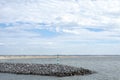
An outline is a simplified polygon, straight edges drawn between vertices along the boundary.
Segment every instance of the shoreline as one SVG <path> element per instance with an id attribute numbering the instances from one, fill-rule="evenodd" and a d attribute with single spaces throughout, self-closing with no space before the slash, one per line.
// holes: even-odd
<path id="1" fill-rule="evenodd" d="M 0 60 L 9 59 L 41 59 L 54 58 L 75 58 L 88 57 L 99 57 L 97 58 L 102 57 L 112 57 L 110 56 L 114 57 L 112 56 L 116 57 L 120 57 L 117 55 L 106 55 L 108 56 L 104 55 L 0 55 Z"/>
<path id="2" fill-rule="evenodd" d="M 9 59 L 35 59 L 33 58 L 39 59 L 40 57 L 40 59 L 44 58 L 42 59 L 51 58 L 58 58 L 58 56 L 0 56 L 0 60 Z M 59 58 L 76 58 L 80 56 L 78 56 L 59 56 Z"/>

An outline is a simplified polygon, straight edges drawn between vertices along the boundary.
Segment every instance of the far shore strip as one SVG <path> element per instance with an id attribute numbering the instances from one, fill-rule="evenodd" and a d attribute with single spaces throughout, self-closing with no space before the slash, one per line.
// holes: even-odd
<path id="1" fill-rule="evenodd" d="M 31 59 L 36 58 L 38 59 L 41 58 L 39 59 L 44 58 L 42 59 L 47 58 L 57 58 L 57 56 L 0 56 L 0 59 Z M 59 58 L 76 58 L 78 56 L 59 56 Z"/>

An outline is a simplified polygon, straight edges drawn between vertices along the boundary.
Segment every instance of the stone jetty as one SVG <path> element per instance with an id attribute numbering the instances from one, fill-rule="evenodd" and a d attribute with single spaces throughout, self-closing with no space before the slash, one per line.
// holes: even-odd
<path id="1" fill-rule="evenodd" d="M 81 75 L 85 75 L 94 73 L 94 72 L 87 69 L 82 68 L 78 68 L 70 66 L 59 64 L 32 64 L 18 63 L 0 63 L 0 72 L 3 73 L 8 73 L 21 74 L 25 74 L 40 75 L 52 76 L 63 77 L 68 76 Z"/>

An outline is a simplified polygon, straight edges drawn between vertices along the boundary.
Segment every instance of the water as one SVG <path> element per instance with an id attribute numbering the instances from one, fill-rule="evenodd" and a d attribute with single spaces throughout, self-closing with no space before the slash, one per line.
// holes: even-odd
<path id="1" fill-rule="evenodd" d="M 60 58 L 59 61 L 60 64 L 65 64 L 73 66 L 86 68 L 92 70 L 96 71 L 97 73 L 95 74 L 83 76 L 76 76 L 64 77 L 60 78 L 51 76 L 47 76 L 33 75 L 20 75 L 12 74 L 4 73 L 0 73 L 0 80 L 120 80 L 120 56 L 80 56 L 76 58 Z M 54 58 L 50 58 L 52 59 L 25 59 L 9 60 L 0 60 L 0 62 L 10 62 L 19 63 L 17 62 L 22 63 L 41 63 L 39 64 L 53 63 L 53 64 L 57 63 L 57 60 Z"/>

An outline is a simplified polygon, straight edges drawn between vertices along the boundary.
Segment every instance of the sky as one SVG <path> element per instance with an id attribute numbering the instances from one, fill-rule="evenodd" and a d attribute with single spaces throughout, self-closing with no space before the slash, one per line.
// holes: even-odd
<path id="1" fill-rule="evenodd" d="M 58 54 L 67 55 L 120 55 L 120 0 L 0 0 L 0 55 L 54 55 Z"/>

